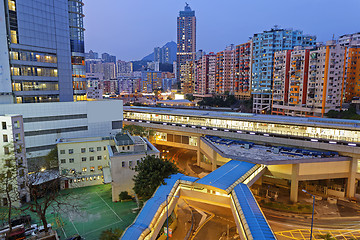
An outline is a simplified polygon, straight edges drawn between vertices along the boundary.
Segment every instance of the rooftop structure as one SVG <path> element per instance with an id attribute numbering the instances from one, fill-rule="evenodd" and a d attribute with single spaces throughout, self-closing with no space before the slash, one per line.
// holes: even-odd
<path id="1" fill-rule="evenodd" d="M 333 160 L 342 161 L 348 161 L 350 158 L 340 156 L 337 152 L 313 150 L 281 146 L 269 146 L 256 144 L 252 142 L 239 141 L 239 140 L 226 139 L 213 136 L 207 136 L 202 138 L 206 142 L 211 144 L 222 156 L 227 156 L 228 158 L 240 161 L 245 161 L 256 164 L 262 164 L 271 165 L 295 163 L 318 162 L 335 161 Z"/>

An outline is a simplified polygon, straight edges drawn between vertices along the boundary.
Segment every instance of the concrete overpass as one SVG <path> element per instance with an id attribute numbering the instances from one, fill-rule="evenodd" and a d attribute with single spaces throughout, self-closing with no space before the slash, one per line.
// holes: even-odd
<path id="1" fill-rule="evenodd" d="M 124 124 L 134 124 L 156 130 L 156 144 L 165 145 L 195 150 L 197 151 L 198 165 L 212 171 L 237 156 L 230 156 L 218 150 L 202 138 L 208 135 L 229 139 L 237 139 L 263 145 L 280 146 L 288 146 L 305 149 L 314 149 L 325 151 L 337 152 L 339 157 L 315 162 L 316 159 L 311 159 L 296 161 L 279 162 L 271 164 L 264 164 L 274 176 L 291 181 L 291 192 L 290 197 L 292 201 L 297 201 L 298 186 L 300 181 L 310 181 L 328 179 L 346 179 L 346 187 L 342 190 L 345 197 L 360 197 L 360 121 L 330 119 L 289 117 L 235 113 L 231 112 L 214 112 L 195 110 L 185 110 L 160 108 L 124 107 Z"/>
<path id="2" fill-rule="evenodd" d="M 136 219 L 133 224 L 126 229 L 121 239 L 125 240 L 144 239 L 156 239 L 166 220 L 166 211 L 172 212 L 176 207 L 179 198 L 201 201 L 201 202 L 224 207 L 231 209 L 236 224 L 240 239 L 245 240 L 250 239 L 263 240 L 276 239 L 269 225 L 248 186 L 256 175 L 261 172 L 263 166 L 251 163 L 238 161 L 229 161 L 229 162 L 201 179 L 185 176 L 182 174 L 171 175 L 170 178 L 165 180 L 166 184 L 159 187 L 152 198 L 148 200 Z"/>

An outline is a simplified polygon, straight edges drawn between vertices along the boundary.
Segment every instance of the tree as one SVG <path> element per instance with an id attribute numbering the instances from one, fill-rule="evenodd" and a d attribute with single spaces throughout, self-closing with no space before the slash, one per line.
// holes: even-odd
<path id="1" fill-rule="evenodd" d="M 185 99 L 186 99 L 190 101 L 191 101 L 195 100 L 195 96 L 194 98 L 193 94 L 185 94 Z"/>
<path id="2" fill-rule="evenodd" d="M 123 130 L 127 131 L 132 135 L 140 136 L 143 137 L 147 137 L 149 139 L 154 136 L 155 133 L 154 130 L 149 129 L 141 126 L 133 125 L 127 125 L 123 127 Z"/>
<path id="3" fill-rule="evenodd" d="M 24 178 L 26 177 L 26 166 L 24 166 L 22 158 L 18 156 L 23 150 L 22 144 L 17 144 L 15 150 L 14 147 L 15 146 L 12 142 L 4 146 L 5 154 L 1 158 L 2 165 L 0 169 L 0 194 L 5 201 L 6 199 L 6 213 L 2 216 L 9 226 L 9 233 L 13 232 L 12 231 L 12 216 L 14 211 L 19 210 L 21 205 L 20 203 L 21 199 L 24 194 L 26 195 L 26 190 L 25 185 L 23 185 Z"/>
<path id="4" fill-rule="evenodd" d="M 57 146 L 51 150 L 45 157 L 46 170 L 47 169 L 51 169 L 60 167 L 59 166 L 58 161 L 58 151 Z"/>
<path id="5" fill-rule="evenodd" d="M 347 119 L 360 120 L 360 116 L 356 111 L 356 106 L 353 104 L 351 104 L 349 108 L 346 110 L 341 111 L 331 110 L 327 113 L 326 112 L 326 117 L 330 118 Z"/>
<path id="6" fill-rule="evenodd" d="M 147 199 L 151 197 L 157 188 L 157 187 L 166 182 L 163 180 L 173 174 L 180 172 L 176 165 L 172 162 L 166 159 L 162 159 L 158 157 L 154 156 L 147 155 L 136 167 L 135 165 L 135 171 L 137 174 L 133 177 L 134 183 L 134 190 L 136 194 L 140 197 Z"/>
<path id="7" fill-rule="evenodd" d="M 26 207 L 22 210 L 26 211 L 30 211 L 36 214 L 43 224 L 45 232 L 49 231 L 48 230 L 48 223 L 47 214 L 50 209 L 52 209 L 56 212 L 64 212 L 68 214 L 75 213 L 80 210 L 78 209 L 79 199 L 74 198 L 69 192 L 64 191 L 60 191 L 60 187 L 62 182 L 68 179 L 67 173 L 60 174 L 58 170 L 53 170 L 41 171 L 42 170 L 34 172 L 27 177 L 26 185 L 29 190 L 31 201 L 27 203 Z"/>
<path id="8" fill-rule="evenodd" d="M 114 229 L 109 229 L 102 231 L 101 235 L 100 236 L 100 240 L 118 240 L 121 236 L 123 232 L 123 230 L 116 228 L 117 229 L 112 230 Z"/>
<path id="9" fill-rule="evenodd" d="M 127 191 L 122 191 L 119 195 L 119 199 L 122 200 L 129 200 L 133 198 L 128 194 L 128 192 Z"/>

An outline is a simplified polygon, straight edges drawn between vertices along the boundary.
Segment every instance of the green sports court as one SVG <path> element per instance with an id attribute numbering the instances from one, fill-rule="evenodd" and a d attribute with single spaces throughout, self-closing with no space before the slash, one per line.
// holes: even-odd
<path id="1" fill-rule="evenodd" d="M 85 240 L 98 240 L 102 230 L 119 228 L 123 230 L 131 224 L 137 215 L 136 213 L 132 213 L 132 209 L 137 207 L 136 203 L 132 201 L 128 202 L 112 202 L 111 197 L 111 185 L 100 185 L 66 190 L 63 192 L 72 194 L 69 201 L 76 201 L 77 208 L 76 212 L 72 207 L 67 211 L 58 211 L 57 209 L 49 208 L 47 215 L 48 222 L 52 224 L 53 229 L 56 229 L 61 239 L 65 239 L 75 234 L 80 234 Z M 32 217 L 32 223 L 37 223 L 42 225 L 36 216 L 32 213 L 30 213 Z"/>

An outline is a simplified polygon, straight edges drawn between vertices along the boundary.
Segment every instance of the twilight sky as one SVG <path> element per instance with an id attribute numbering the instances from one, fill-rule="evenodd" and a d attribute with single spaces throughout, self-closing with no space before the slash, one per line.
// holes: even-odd
<path id="1" fill-rule="evenodd" d="M 302 30 L 307 34 L 316 35 L 319 41 L 331 40 L 334 33 L 335 37 L 349 33 L 360 32 L 360 20 L 359 16 L 360 0 L 216 0 L 186 0 L 195 12 L 197 19 L 197 50 L 202 49 L 207 52 L 217 52 L 222 50 L 231 43 L 238 44 L 246 42 L 252 34 L 268 30 L 276 24 L 283 28 L 290 28 Z M 85 44 L 87 52 L 91 49 L 99 53 L 107 52 L 122 60 L 138 60 L 152 52 L 154 47 L 161 46 L 172 40 L 176 42 L 176 18 L 180 10 L 184 9 L 185 1 L 175 0 L 83 0 L 84 5 Z"/>

